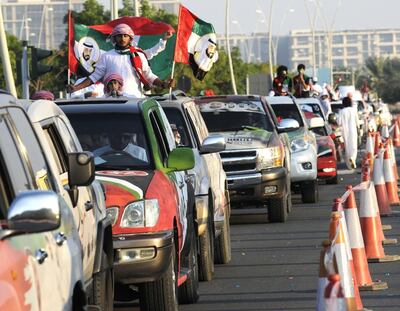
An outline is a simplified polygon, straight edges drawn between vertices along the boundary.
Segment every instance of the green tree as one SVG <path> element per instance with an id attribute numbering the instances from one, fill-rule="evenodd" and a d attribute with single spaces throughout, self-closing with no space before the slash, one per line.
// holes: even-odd
<path id="1" fill-rule="evenodd" d="M 6 33 L 9 54 L 11 66 L 15 82 L 17 82 L 17 59 L 21 59 L 22 53 L 22 45 L 21 41 L 18 40 L 18 38 L 10 34 Z M 0 88 L 5 90 L 6 86 L 4 74 L 3 65 L 0 58 Z M 20 94 L 21 89 L 19 86 L 16 91 Z"/>
<path id="2" fill-rule="evenodd" d="M 132 0 L 122 0 L 122 10 L 121 8 L 118 12 L 119 16 L 134 16 L 135 14 L 135 9 Z"/>
<path id="3" fill-rule="evenodd" d="M 86 0 L 83 5 L 83 9 L 81 12 L 77 12 L 73 11 L 72 14 L 75 23 L 87 25 L 94 25 L 107 23 L 110 19 L 110 13 L 104 10 L 104 5 L 99 4 L 97 0 Z M 67 16 L 63 21 L 67 22 Z"/>

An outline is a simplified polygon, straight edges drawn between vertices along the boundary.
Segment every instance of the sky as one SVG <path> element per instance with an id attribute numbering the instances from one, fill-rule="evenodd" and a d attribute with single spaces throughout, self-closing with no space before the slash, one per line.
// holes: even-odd
<path id="1" fill-rule="evenodd" d="M 311 28 L 305 5 L 307 3 L 312 21 L 314 18 L 316 3 L 320 3 L 320 14 L 316 17 L 315 29 L 325 30 L 326 27 L 341 30 L 381 28 L 400 28 L 399 16 L 400 8 L 400 0 L 283 0 L 275 0 L 272 18 L 272 30 L 274 35 L 281 35 L 288 34 L 291 29 L 300 29 Z M 267 32 L 271 0 L 229 0 L 230 6 L 230 34 L 236 34 L 240 33 L 249 34 L 256 32 Z M 225 22 L 226 0 L 181 0 L 182 4 L 200 18 L 213 24 L 217 33 L 225 33 Z M 109 5 L 110 0 L 99 0 L 102 4 Z"/>

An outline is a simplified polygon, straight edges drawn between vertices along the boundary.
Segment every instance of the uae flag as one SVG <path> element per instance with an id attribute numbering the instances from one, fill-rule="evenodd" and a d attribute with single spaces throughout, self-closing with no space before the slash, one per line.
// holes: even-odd
<path id="1" fill-rule="evenodd" d="M 197 79 L 202 80 L 206 74 L 211 68 L 218 58 L 217 44 L 215 31 L 213 25 L 200 19 L 185 7 L 180 4 L 179 11 L 177 34 L 174 57 L 174 61 L 187 64 L 190 64 L 194 75 Z"/>
<path id="2" fill-rule="evenodd" d="M 80 24 L 74 24 L 70 13 L 69 18 L 69 49 L 68 53 L 69 67 L 70 71 L 79 78 L 90 75 L 93 71 L 102 53 L 114 48 L 108 37 L 116 25 L 123 23 L 129 25 L 133 30 L 135 35 L 134 40 L 137 46 L 144 50 L 154 47 L 164 35 L 168 31 L 176 32 L 168 23 L 156 22 L 144 17 L 123 17 L 102 25 L 96 25 L 88 26 Z M 172 38 L 168 39 L 165 50 L 152 58 L 149 62 L 153 72 L 162 79 L 169 77 L 172 71 L 173 57 L 176 36 L 174 34 Z"/>

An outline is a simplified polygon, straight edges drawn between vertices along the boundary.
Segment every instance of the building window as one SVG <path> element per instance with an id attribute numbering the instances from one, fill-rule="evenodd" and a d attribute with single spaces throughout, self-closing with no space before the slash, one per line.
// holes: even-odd
<path id="1" fill-rule="evenodd" d="M 348 59 L 347 62 L 347 67 L 350 67 L 355 68 L 359 66 L 358 60 L 356 59 Z"/>
<path id="2" fill-rule="evenodd" d="M 346 42 L 349 44 L 353 43 L 357 43 L 358 41 L 358 36 L 356 35 L 347 35 L 346 38 Z"/>
<path id="3" fill-rule="evenodd" d="M 394 51 L 393 46 L 381 46 L 380 49 L 380 54 L 393 54 Z"/>
<path id="4" fill-rule="evenodd" d="M 358 49 L 355 47 L 348 47 L 347 50 L 347 55 L 350 56 L 354 56 L 358 55 Z"/>
<path id="5" fill-rule="evenodd" d="M 296 38 L 297 45 L 307 45 L 309 42 L 309 36 L 300 36 Z"/>
<path id="6" fill-rule="evenodd" d="M 383 33 L 385 34 L 380 34 L 379 37 L 380 42 L 392 42 L 393 40 L 393 34 L 391 33 Z"/>
<path id="7" fill-rule="evenodd" d="M 337 68 L 343 68 L 344 64 L 343 66 L 343 60 L 341 59 L 336 59 L 334 60 L 333 61 L 333 66 Z"/>
<path id="8" fill-rule="evenodd" d="M 332 49 L 333 53 L 333 56 L 342 56 L 343 54 L 343 49 L 339 48 L 334 48 Z"/>
<path id="9" fill-rule="evenodd" d="M 342 44 L 343 42 L 343 36 L 341 35 L 334 35 L 333 38 L 333 44 Z"/>

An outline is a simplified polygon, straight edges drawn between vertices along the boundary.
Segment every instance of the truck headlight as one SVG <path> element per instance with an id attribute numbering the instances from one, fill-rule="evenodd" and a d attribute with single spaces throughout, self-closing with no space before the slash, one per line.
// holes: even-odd
<path id="1" fill-rule="evenodd" d="M 293 153 L 303 151 L 308 149 L 310 145 L 310 143 L 304 139 L 302 138 L 298 139 L 296 139 L 291 142 L 291 150 Z"/>
<path id="2" fill-rule="evenodd" d="M 272 167 L 278 167 L 283 165 L 282 156 L 282 152 L 281 148 L 278 146 L 276 147 L 271 147 L 257 150 L 257 170 L 259 170 Z"/>
<path id="3" fill-rule="evenodd" d="M 125 206 L 121 221 L 120 227 L 124 228 L 133 227 L 151 227 L 155 226 L 158 220 L 159 216 L 159 205 L 157 199 L 151 199 L 145 200 L 136 201 Z"/>

